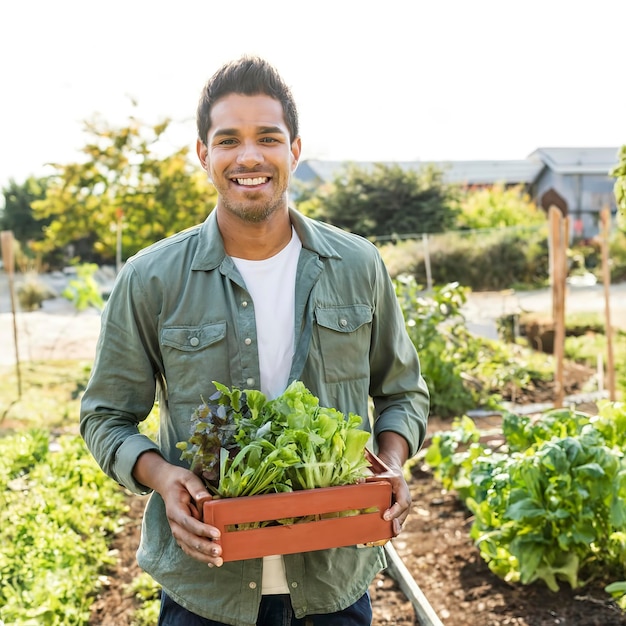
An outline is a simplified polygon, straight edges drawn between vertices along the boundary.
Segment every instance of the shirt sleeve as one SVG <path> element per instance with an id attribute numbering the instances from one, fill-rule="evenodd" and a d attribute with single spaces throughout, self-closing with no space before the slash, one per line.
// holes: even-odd
<path id="1" fill-rule="evenodd" d="M 417 351 L 406 330 L 404 319 L 392 282 L 381 258 L 378 258 L 376 289 L 376 301 L 373 322 L 370 358 L 371 377 L 370 392 L 374 405 L 374 434 L 376 438 L 381 432 L 392 431 L 404 437 L 408 443 L 410 456 L 415 455 L 422 445 L 426 435 L 426 428 L 430 405 L 430 398 L 427 385 L 422 375 Z"/>
<path id="2" fill-rule="evenodd" d="M 148 450 L 159 450 L 158 445 L 148 437 L 139 433 L 139 423 L 147 418 L 154 405 L 158 372 L 159 351 L 156 324 L 157 315 L 153 311 L 144 289 L 131 263 L 127 263 L 120 273 L 102 316 L 101 329 L 91 376 L 81 401 L 80 432 L 93 456 L 106 474 L 134 493 L 145 494 L 150 490 L 133 479 L 132 471 L 138 457 Z"/>

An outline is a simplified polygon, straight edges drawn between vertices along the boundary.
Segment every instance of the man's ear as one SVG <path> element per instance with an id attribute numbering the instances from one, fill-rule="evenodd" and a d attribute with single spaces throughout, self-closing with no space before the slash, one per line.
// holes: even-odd
<path id="1" fill-rule="evenodd" d="M 207 145 L 203 143 L 200 139 L 197 139 L 196 148 L 197 155 L 201 164 L 202 168 L 206 171 L 208 171 L 209 164 L 208 163 L 208 149 Z"/>
<path id="2" fill-rule="evenodd" d="M 291 146 L 292 159 L 291 170 L 292 174 L 296 170 L 299 160 L 301 152 L 301 137 L 296 137 L 292 143 Z"/>

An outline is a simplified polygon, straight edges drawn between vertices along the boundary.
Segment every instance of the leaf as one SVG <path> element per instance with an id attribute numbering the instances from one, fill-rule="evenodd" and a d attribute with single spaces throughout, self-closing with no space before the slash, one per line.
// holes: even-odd
<path id="1" fill-rule="evenodd" d="M 546 509 L 538 503 L 533 498 L 525 498 L 520 500 L 519 500 L 508 507 L 505 514 L 509 518 L 516 521 L 541 517 L 546 515 Z"/>

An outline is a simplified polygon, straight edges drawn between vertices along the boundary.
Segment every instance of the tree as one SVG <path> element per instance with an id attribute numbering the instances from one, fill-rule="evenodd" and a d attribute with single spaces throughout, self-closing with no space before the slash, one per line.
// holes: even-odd
<path id="1" fill-rule="evenodd" d="M 44 199 L 33 204 L 37 217 L 51 219 L 41 249 L 45 251 L 70 245 L 76 257 L 84 261 L 108 261 L 115 257 L 117 232 L 123 216 L 122 247 L 125 258 L 153 242 L 202 221 L 215 205 L 216 193 L 203 172 L 191 164 L 187 147 L 163 157 L 158 152 L 162 147 L 161 139 L 168 127 L 169 119 L 151 127 L 130 116 L 127 126 L 119 128 L 112 127 L 98 117 L 85 123 L 85 129 L 92 139 L 81 151 L 88 157 L 84 162 L 56 165 Z"/>
<path id="2" fill-rule="evenodd" d="M 38 179 L 33 177 L 28 177 L 23 184 L 17 183 L 14 179 L 10 179 L 7 186 L 2 191 L 4 198 L 4 206 L 0 213 L 0 230 L 11 230 L 16 238 L 22 245 L 29 241 L 43 238 L 43 229 L 48 223 L 49 219 L 38 219 L 33 215 L 32 203 L 45 197 L 47 183 L 47 179 L 43 178 Z"/>
<path id="3" fill-rule="evenodd" d="M 337 175 L 331 184 L 322 186 L 306 195 L 302 205 L 302 211 L 325 220 L 339 227 L 364 236 L 380 236 L 440 232 L 449 227 L 454 221 L 453 188 L 444 185 L 441 172 L 429 166 L 419 170 L 405 170 L 401 166 L 376 163 L 370 168 L 349 164 Z"/>
<path id="4" fill-rule="evenodd" d="M 529 226 L 542 224 L 546 223 L 546 216 L 536 205 L 521 185 L 508 188 L 501 184 L 497 184 L 490 188 L 469 189 L 460 199 L 459 205 L 460 209 L 457 219 L 457 228 L 464 229 L 479 229 L 498 228 L 512 226 Z"/>

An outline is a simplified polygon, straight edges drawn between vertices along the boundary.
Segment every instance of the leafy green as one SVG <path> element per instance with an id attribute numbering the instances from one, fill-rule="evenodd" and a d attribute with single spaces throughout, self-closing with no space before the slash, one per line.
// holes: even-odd
<path id="1" fill-rule="evenodd" d="M 88 623 L 92 599 L 102 582 L 100 578 L 115 560 L 110 548 L 111 538 L 121 527 L 126 508 L 123 491 L 102 472 L 78 435 L 65 435 L 53 440 L 44 430 L 33 430 L 0 438 L 0 623 L 25 625 L 76 626 Z"/>
<path id="2" fill-rule="evenodd" d="M 370 434 L 362 428 L 363 418 L 351 413 L 346 416 L 334 408 L 321 407 L 318 400 L 301 381 L 293 381 L 283 394 L 270 401 L 258 390 L 243 391 L 214 382 L 217 392 L 199 406 L 192 415 L 193 429 L 189 441 L 176 444 L 181 451 L 181 459 L 189 461 L 192 470 L 202 477 L 211 492 L 222 497 L 231 497 L 342 485 L 356 483 L 367 475 L 369 465 L 365 457 L 365 447 Z"/>
<path id="3" fill-rule="evenodd" d="M 434 434 L 425 459 L 445 488 L 455 490 L 474 515 L 470 534 L 492 571 L 506 581 L 527 584 L 542 580 L 551 590 L 557 590 L 562 580 L 574 588 L 582 586 L 587 579 L 624 579 L 626 571 L 626 404 L 601 402 L 598 414 L 593 416 L 571 409 L 553 409 L 535 418 L 505 413 L 503 421 L 504 442 L 500 441 L 496 449 L 482 442 L 476 425 L 467 417 L 455 421 L 451 430 Z M 610 589 L 617 594 L 622 588 L 617 586 Z"/>

